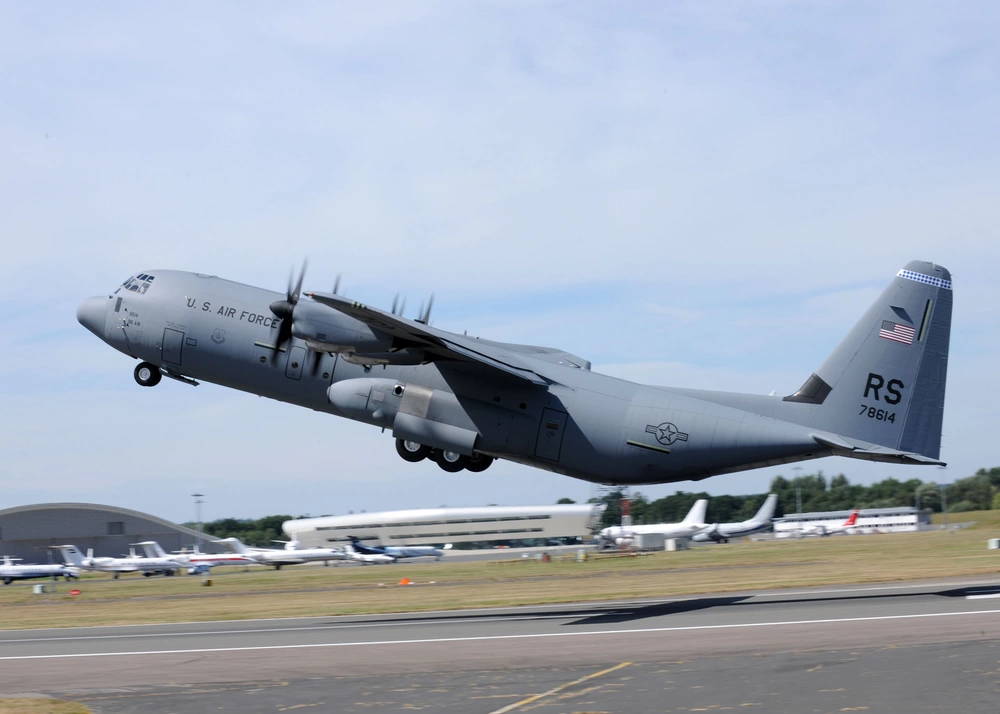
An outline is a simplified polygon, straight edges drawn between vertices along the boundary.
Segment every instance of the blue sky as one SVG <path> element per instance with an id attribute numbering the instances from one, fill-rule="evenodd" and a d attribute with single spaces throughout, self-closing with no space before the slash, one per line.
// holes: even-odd
<path id="1" fill-rule="evenodd" d="M 791 391 L 818 365 L 897 269 L 910 259 L 931 259 L 952 269 L 956 291 L 943 452 L 948 470 L 895 467 L 832 459 L 802 464 L 865 482 L 888 476 L 951 480 L 996 463 L 998 304 L 1000 117 L 999 11 L 991 4 L 815 2 L 677 3 L 424 3 L 339 3 L 6 4 L 0 8 L 0 182 L 4 243 L 0 288 L 8 312 L 0 341 L 2 481 L 6 505 L 65 499 L 113 503 L 177 519 L 191 518 L 190 492 L 206 493 L 205 518 L 449 505 L 542 503 L 592 494 L 585 482 L 502 463 L 483 474 L 457 476 L 397 459 L 390 438 L 364 426 L 208 385 L 143 390 L 132 383 L 130 361 L 101 344 L 75 322 L 75 304 L 146 268 L 189 268 L 280 290 L 292 265 L 310 257 L 306 288 L 326 289 L 340 272 L 345 293 L 384 306 L 400 290 L 413 310 L 428 293 L 436 293 L 435 325 L 499 339 L 559 346 L 591 359 L 600 371 L 652 383 L 755 392 Z M 653 498 L 693 487 L 717 493 L 759 492 L 786 467 L 641 489 Z"/>

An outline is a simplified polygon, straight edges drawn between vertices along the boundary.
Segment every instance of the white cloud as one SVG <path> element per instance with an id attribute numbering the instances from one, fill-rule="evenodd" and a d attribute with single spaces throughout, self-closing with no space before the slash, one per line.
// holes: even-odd
<path id="1" fill-rule="evenodd" d="M 1000 254 L 995 167 L 999 160 L 996 9 L 900 3 L 875 8 L 821 4 L 751 3 L 735 13 L 702 4 L 603 6 L 382 4 L 376 9 L 319 3 L 283 8 L 236 5 L 149 5 L 98 9 L 7 7 L 0 25 L 0 176 L 5 238 L 0 287 L 8 318 L 0 336 L 5 484 L 27 501 L 74 493 L 157 510 L 193 487 L 208 490 L 239 514 L 282 503 L 274 488 L 292 468 L 300 488 L 288 502 L 376 502 L 365 484 L 391 482 L 399 505 L 421 505 L 444 484 L 463 503 L 543 501 L 587 485 L 507 464 L 467 481 L 399 463 L 387 438 L 361 426 L 213 388 L 141 390 L 131 385 L 128 366 L 74 324 L 74 304 L 147 267 L 195 269 L 279 289 L 303 255 L 312 258 L 307 286 L 326 288 L 343 271 L 347 293 L 386 306 L 397 289 L 408 295 L 412 311 L 429 291 L 438 293 L 437 324 L 497 338 L 563 346 L 632 379 L 749 391 L 793 388 L 823 359 L 893 272 L 910 258 L 933 259 L 951 268 L 957 285 L 946 443 L 958 470 L 989 465 L 998 378 L 986 359 L 999 349 L 995 270 Z M 757 482 L 762 474 L 717 479 L 723 490 Z M 875 466 L 845 462 L 844 471 L 875 477 Z M 131 464 L 153 460 L 153 477 L 135 476 Z M 817 319 L 824 327 L 819 335 L 802 332 Z"/>

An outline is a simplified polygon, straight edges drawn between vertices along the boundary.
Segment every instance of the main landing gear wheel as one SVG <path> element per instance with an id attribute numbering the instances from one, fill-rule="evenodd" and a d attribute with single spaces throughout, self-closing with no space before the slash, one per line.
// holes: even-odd
<path id="1" fill-rule="evenodd" d="M 439 466 L 445 471 L 451 473 L 459 472 L 468 466 L 469 458 L 457 452 L 448 450 L 438 451 L 435 459 Z"/>
<path id="2" fill-rule="evenodd" d="M 484 471 L 493 463 L 494 458 L 481 454 L 477 453 L 468 458 L 468 462 L 465 467 L 468 471 L 476 473 Z"/>
<path id="3" fill-rule="evenodd" d="M 134 377 L 136 382 L 140 385 L 146 387 L 151 387 L 156 385 L 161 381 L 162 375 L 158 367 L 148 362 L 141 362 L 136 367 L 134 371 Z"/>
<path id="4" fill-rule="evenodd" d="M 396 439 L 396 449 L 399 455 L 405 460 L 409 462 L 419 462 L 430 455 L 430 448 L 417 442 L 400 439 Z"/>

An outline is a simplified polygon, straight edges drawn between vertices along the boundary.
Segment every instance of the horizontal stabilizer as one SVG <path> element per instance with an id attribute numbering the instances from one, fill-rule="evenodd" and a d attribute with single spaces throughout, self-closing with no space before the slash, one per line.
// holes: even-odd
<path id="1" fill-rule="evenodd" d="M 831 448 L 835 455 L 880 462 L 898 463 L 916 465 L 932 465 L 945 466 L 945 462 L 936 459 L 912 452 L 901 451 L 887 447 L 867 444 L 861 445 L 851 443 L 839 435 L 831 434 L 820 434 L 812 433 L 812 437 L 818 444 Z"/>

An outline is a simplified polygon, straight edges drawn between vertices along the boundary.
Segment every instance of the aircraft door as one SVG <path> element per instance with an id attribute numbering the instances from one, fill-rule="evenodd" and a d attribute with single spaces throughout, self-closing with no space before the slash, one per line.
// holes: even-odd
<path id="1" fill-rule="evenodd" d="M 293 346 L 289 349 L 285 372 L 287 378 L 295 380 L 301 379 L 303 365 L 306 358 L 306 350 L 300 346 Z"/>
<path id="2" fill-rule="evenodd" d="M 161 349 L 161 358 L 164 363 L 176 366 L 180 366 L 182 361 L 182 354 L 184 339 L 184 332 L 169 328 L 165 328 L 163 334 Z"/>
<path id="3" fill-rule="evenodd" d="M 542 413 L 538 433 L 535 451 L 535 455 L 546 460 L 559 461 L 562 444 L 565 432 L 567 413 L 556 409 L 545 408 Z"/>

